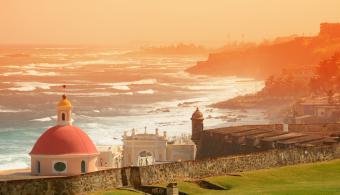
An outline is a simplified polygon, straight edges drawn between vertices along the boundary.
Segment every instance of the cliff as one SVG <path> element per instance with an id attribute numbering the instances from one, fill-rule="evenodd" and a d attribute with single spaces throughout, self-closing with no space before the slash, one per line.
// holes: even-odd
<path id="1" fill-rule="evenodd" d="M 336 24 L 322 23 L 320 26 L 320 32 L 317 36 L 309 37 L 293 37 L 285 39 L 281 38 L 269 43 L 264 43 L 250 47 L 246 47 L 243 49 L 238 48 L 225 50 L 217 53 L 211 53 L 206 61 L 202 61 L 187 70 L 189 73 L 216 76 L 239 76 L 261 78 L 261 79 L 266 78 L 270 75 L 277 74 L 284 68 L 291 68 L 297 66 L 305 66 L 316 65 L 321 60 L 330 56 L 335 52 L 340 50 L 340 24 Z"/>

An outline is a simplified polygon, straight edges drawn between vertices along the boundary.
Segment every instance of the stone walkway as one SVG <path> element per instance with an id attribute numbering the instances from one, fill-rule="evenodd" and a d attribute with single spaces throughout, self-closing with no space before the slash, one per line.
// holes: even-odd
<path id="1" fill-rule="evenodd" d="M 0 181 L 20 180 L 27 179 L 47 178 L 49 178 L 52 176 L 35 176 L 31 175 L 30 169 L 15 169 L 13 170 L 0 170 Z M 55 176 L 58 177 L 62 177 L 60 176 Z"/>

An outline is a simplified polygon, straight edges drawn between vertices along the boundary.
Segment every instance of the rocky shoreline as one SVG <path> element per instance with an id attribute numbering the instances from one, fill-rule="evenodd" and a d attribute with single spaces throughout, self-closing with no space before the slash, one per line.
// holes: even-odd
<path id="1" fill-rule="evenodd" d="M 290 104 L 294 102 L 297 98 L 289 96 L 285 97 L 279 97 L 265 96 L 254 94 L 250 94 L 248 95 L 242 96 L 238 96 L 234 98 L 224 101 L 215 103 L 215 104 L 210 105 L 211 107 L 216 108 L 240 109 L 266 108 L 275 107 L 278 105 L 286 104 Z"/>
<path id="2" fill-rule="evenodd" d="M 243 96 L 237 96 L 237 97 L 210 105 L 212 108 L 241 110 L 252 109 L 263 109 L 266 114 L 268 118 L 271 122 L 283 122 L 286 113 L 290 110 L 290 106 L 296 101 L 296 98 L 291 96 L 283 97 L 278 97 L 266 96 L 255 94 L 251 94 Z"/>

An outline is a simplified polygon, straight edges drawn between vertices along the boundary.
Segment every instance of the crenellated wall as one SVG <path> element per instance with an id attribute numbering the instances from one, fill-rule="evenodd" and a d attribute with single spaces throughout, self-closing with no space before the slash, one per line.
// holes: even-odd
<path id="1" fill-rule="evenodd" d="M 55 194 L 84 194 L 95 191 L 115 188 L 123 186 L 133 186 L 137 188 L 142 185 L 147 185 L 159 183 L 166 183 L 178 180 L 192 180 L 212 176 L 224 175 L 232 173 L 289 165 L 314 162 L 340 158 L 340 145 L 335 146 L 287 149 L 283 150 L 274 150 L 246 155 L 235 156 L 201 160 L 195 161 L 187 161 L 172 163 L 155 165 L 140 167 L 132 167 L 117 169 L 112 169 L 95 172 L 77 176 L 32 179 L 8 181 L 0 181 L 0 195 L 15 195 L 20 194 L 24 195 Z"/>

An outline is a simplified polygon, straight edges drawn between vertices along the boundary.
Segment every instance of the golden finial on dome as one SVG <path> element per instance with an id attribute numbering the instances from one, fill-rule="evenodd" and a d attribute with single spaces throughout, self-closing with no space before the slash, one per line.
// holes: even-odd
<path id="1" fill-rule="evenodd" d="M 64 90 L 64 94 L 62 95 L 62 99 L 60 101 L 58 105 L 58 107 L 71 108 L 72 106 L 71 102 L 67 99 L 66 92 L 66 85 L 64 85 L 62 86 Z"/>

